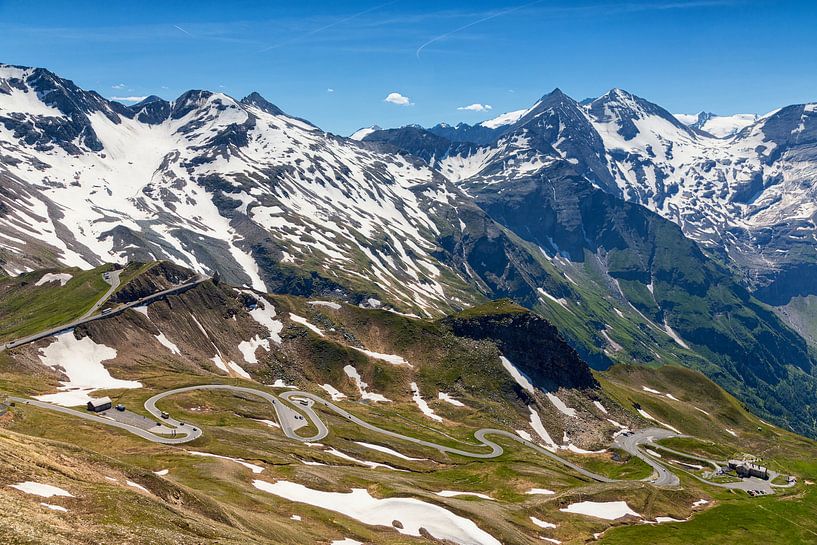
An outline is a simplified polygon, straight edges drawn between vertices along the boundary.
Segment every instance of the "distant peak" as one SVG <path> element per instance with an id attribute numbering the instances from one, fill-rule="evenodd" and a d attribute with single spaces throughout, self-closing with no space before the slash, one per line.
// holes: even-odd
<path id="1" fill-rule="evenodd" d="M 610 90 L 606 95 L 610 98 L 617 99 L 624 98 L 628 99 L 632 99 L 637 98 L 633 94 L 619 87 L 615 87 Z"/>
<path id="2" fill-rule="evenodd" d="M 272 115 L 283 115 L 284 113 L 282 110 L 267 100 L 257 92 L 253 92 L 240 101 L 242 104 L 254 106 Z"/>
<path id="3" fill-rule="evenodd" d="M 144 99 L 130 106 L 131 109 L 139 109 L 149 104 L 157 102 L 167 102 L 160 97 L 156 95 L 150 95 Z"/>
<path id="4" fill-rule="evenodd" d="M 545 94 L 542 98 L 542 100 L 552 99 L 557 98 L 570 98 L 560 88 L 556 87 L 549 93 Z"/>

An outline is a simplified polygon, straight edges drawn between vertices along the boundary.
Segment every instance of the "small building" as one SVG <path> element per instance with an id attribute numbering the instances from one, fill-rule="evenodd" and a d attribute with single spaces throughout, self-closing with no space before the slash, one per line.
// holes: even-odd
<path id="1" fill-rule="evenodd" d="M 102 397 L 104 398 L 92 399 L 87 403 L 87 410 L 94 412 L 102 412 L 111 408 L 112 406 L 112 400 L 108 397 Z"/>
<path id="2" fill-rule="evenodd" d="M 729 460 L 728 465 L 729 469 L 734 470 L 738 476 L 743 478 L 750 477 L 755 477 L 763 479 L 769 479 L 768 469 L 753 463 L 741 460 Z"/>

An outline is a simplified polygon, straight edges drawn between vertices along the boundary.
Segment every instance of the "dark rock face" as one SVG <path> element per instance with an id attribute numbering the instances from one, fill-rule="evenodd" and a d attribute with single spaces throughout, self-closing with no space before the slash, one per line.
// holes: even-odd
<path id="1" fill-rule="evenodd" d="M 147 124 L 156 125 L 160 124 L 170 117 L 171 109 L 171 103 L 154 95 L 148 97 L 144 100 L 138 103 L 128 107 L 128 109 L 136 120 Z"/>
<path id="2" fill-rule="evenodd" d="M 452 330 L 455 335 L 478 340 L 489 340 L 495 343 L 503 355 L 530 378 L 536 386 L 549 391 L 553 391 L 561 387 L 568 388 L 596 388 L 598 384 L 587 365 L 565 341 L 554 326 L 539 316 L 526 312 L 513 312 L 465 318 L 456 316 L 444 319 L 443 323 Z"/>
<path id="3" fill-rule="evenodd" d="M 477 146 L 473 143 L 461 142 L 454 142 L 421 127 L 415 126 L 408 126 L 404 128 L 375 131 L 366 136 L 362 141 L 387 145 L 387 149 L 399 150 L 429 162 L 442 159 L 450 155 L 467 154 Z"/>
<path id="4" fill-rule="evenodd" d="M 283 111 L 275 105 L 269 102 L 257 92 L 254 92 L 241 100 L 241 104 L 249 105 L 257 107 L 263 111 L 272 115 L 284 115 Z"/>
<path id="5" fill-rule="evenodd" d="M 111 297 L 112 301 L 119 303 L 127 303 L 184 283 L 192 279 L 194 275 L 190 270 L 169 262 L 160 262 L 151 268 L 146 274 L 142 274 L 124 285 Z M 139 267 L 140 263 L 130 263 L 130 267 Z"/>
<path id="6" fill-rule="evenodd" d="M 471 143 L 481 145 L 487 145 L 495 141 L 497 137 L 504 133 L 508 126 L 502 126 L 494 129 L 480 125 L 469 125 L 465 123 L 460 123 L 455 126 L 444 124 L 439 124 L 427 129 L 429 132 L 455 143 Z"/>

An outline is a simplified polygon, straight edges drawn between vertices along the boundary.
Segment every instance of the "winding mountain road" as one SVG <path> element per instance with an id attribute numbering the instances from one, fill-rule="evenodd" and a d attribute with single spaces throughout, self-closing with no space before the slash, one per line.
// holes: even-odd
<path id="1" fill-rule="evenodd" d="M 329 429 L 314 410 L 318 405 L 363 428 L 383 436 L 431 448 L 443 453 L 478 459 L 491 459 L 500 456 L 504 451 L 502 447 L 487 436 L 500 437 L 517 442 L 571 469 L 580 475 L 599 482 L 608 483 L 616 480 L 590 471 L 536 444 L 508 431 L 489 428 L 478 429 L 474 434 L 475 441 L 474 450 L 465 450 L 405 435 L 370 424 L 331 402 L 311 393 L 295 390 L 283 392 L 277 395 L 259 389 L 223 384 L 204 384 L 173 389 L 155 395 L 145 401 L 145 409 L 161 423 L 174 429 L 172 436 L 162 435 L 102 416 L 35 400 L 9 396 L 8 401 L 55 411 L 127 431 L 152 442 L 171 445 L 192 442 L 203 434 L 198 428 L 169 417 L 162 419 L 162 412 L 157 406 L 158 402 L 171 396 L 199 390 L 219 390 L 260 397 L 273 406 L 283 433 L 291 439 L 303 442 L 319 441 L 328 435 Z M 663 438 L 678 435 L 667 430 L 653 428 L 634 433 L 618 445 L 643 460 L 656 470 L 657 478 L 645 480 L 659 486 L 678 486 L 679 479 L 663 466 L 648 457 L 638 449 L 638 445 L 656 438 Z M 297 430 L 309 425 L 313 425 L 315 432 L 308 435 L 300 435 Z M 294 405 L 297 410 L 286 403 Z"/>
<path id="2" fill-rule="evenodd" d="M 647 429 L 635 431 L 627 435 L 623 434 L 618 435 L 614 440 L 614 444 L 634 456 L 640 459 L 649 465 L 656 472 L 657 477 L 651 481 L 654 485 L 661 486 L 674 487 L 680 485 L 680 479 L 663 465 L 641 450 L 639 446 L 646 443 L 651 443 L 656 440 L 679 436 L 679 434 L 663 428 L 647 428 Z"/>

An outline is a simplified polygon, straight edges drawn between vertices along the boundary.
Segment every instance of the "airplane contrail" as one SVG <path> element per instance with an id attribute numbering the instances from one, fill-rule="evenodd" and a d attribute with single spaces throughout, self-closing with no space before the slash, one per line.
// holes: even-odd
<path id="1" fill-rule="evenodd" d="M 444 39 L 452 35 L 489 20 L 514 12 L 532 5 L 540 3 L 545 0 L 536 0 L 531 2 L 504 10 L 471 22 L 456 29 L 433 38 L 422 44 L 416 51 L 416 55 L 419 60 L 420 54 L 424 48 L 431 44 Z"/>
<path id="2" fill-rule="evenodd" d="M 392 0 L 392 1 L 372 7 L 344 18 L 333 22 L 322 27 L 315 29 L 304 34 L 283 42 L 266 47 L 260 50 L 259 53 L 266 52 L 301 40 L 308 37 L 319 33 L 333 27 L 344 23 L 371 12 L 393 4 L 397 2 L 397 0 Z"/>
<path id="3" fill-rule="evenodd" d="M 189 32 L 183 28 L 179 26 L 174 24 L 173 26 L 180 31 L 187 35 L 191 37 L 193 37 L 193 35 Z"/>

